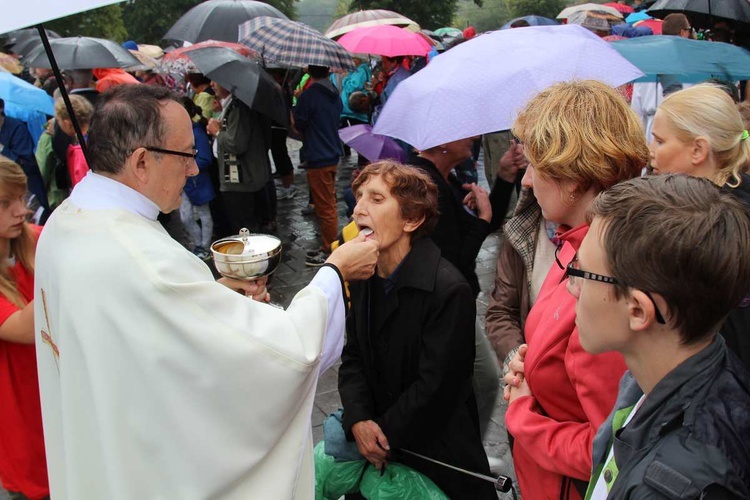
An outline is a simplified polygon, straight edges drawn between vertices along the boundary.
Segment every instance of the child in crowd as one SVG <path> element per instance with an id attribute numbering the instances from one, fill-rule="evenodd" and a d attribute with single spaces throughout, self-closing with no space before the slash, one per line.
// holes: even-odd
<path id="1" fill-rule="evenodd" d="M 213 228 L 213 221 L 209 204 L 216 196 L 211 182 L 210 171 L 214 160 L 206 131 L 205 120 L 200 115 L 200 109 L 191 99 L 184 97 L 181 102 L 193 120 L 193 131 L 197 155 L 195 159 L 200 172 L 195 176 L 187 178 L 180 208 L 180 217 L 189 235 L 189 245 L 194 254 L 200 258 L 206 260 L 210 258 L 209 248 L 211 243 Z M 199 117 L 199 121 L 194 121 L 195 117 Z"/>

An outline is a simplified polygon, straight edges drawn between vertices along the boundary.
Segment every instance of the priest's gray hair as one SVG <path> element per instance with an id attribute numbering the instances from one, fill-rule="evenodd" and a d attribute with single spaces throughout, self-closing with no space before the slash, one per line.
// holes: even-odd
<path id="1" fill-rule="evenodd" d="M 142 85 L 120 85 L 100 94 L 90 126 L 87 147 L 88 145 L 90 167 L 93 171 L 117 174 L 121 171 L 128 157 L 139 147 L 161 147 L 165 133 L 166 126 L 161 114 L 162 107 L 169 101 L 180 103 L 179 95 L 165 87 L 141 84 Z"/>

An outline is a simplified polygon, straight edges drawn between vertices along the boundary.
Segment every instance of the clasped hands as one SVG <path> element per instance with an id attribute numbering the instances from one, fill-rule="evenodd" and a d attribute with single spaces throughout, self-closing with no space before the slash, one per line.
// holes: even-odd
<path id="1" fill-rule="evenodd" d="M 503 398 L 510 403 L 521 396 L 532 395 L 531 391 L 525 378 L 524 363 L 528 347 L 525 343 L 521 346 L 508 364 L 508 371 L 503 378 L 505 385 L 503 394 Z"/>
<path id="2" fill-rule="evenodd" d="M 387 438 L 378 424 L 371 420 L 357 422 L 352 427 L 352 433 L 355 439 L 359 453 L 363 456 L 379 470 L 380 470 L 387 464 L 390 453 L 390 448 Z"/>

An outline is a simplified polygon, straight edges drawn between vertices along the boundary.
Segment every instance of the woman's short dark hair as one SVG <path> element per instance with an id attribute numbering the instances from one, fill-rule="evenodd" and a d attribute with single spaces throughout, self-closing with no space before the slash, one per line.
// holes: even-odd
<path id="1" fill-rule="evenodd" d="M 129 155 L 138 147 L 157 146 L 163 142 L 165 127 L 161 113 L 162 107 L 171 101 L 181 104 L 179 95 L 165 87 L 149 85 L 120 85 L 100 94 L 91 122 L 87 144 L 91 169 L 96 172 L 119 173 Z"/>
<path id="2" fill-rule="evenodd" d="M 411 242 L 430 234 L 437 223 L 438 215 L 438 200 L 437 187 L 428 174 L 419 169 L 401 164 L 391 160 L 382 160 L 371 164 L 364 168 L 352 184 L 352 189 L 356 195 L 357 190 L 372 177 L 382 176 L 399 205 L 402 218 L 408 221 L 417 221 L 424 218 L 423 223 L 411 234 Z"/>

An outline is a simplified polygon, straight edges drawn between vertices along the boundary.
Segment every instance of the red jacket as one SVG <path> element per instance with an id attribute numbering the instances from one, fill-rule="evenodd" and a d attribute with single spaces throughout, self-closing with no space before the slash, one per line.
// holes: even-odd
<path id="1" fill-rule="evenodd" d="M 619 381 L 626 369 L 622 356 L 618 352 L 592 356 L 581 347 L 575 322 L 575 300 L 566 289 L 565 271 L 554 262 L 524 325 L 528 349 L 524 364 L 525 373 L 532 395 L 519 398 L 509 405 L 506 415 L 507 429 L 514 438 L 513 453 L 515 469 L 524 498 L 535 499 L 581 498 L 570 478 L 588 481 L 592 468 L 592 443 L 597 429 L 605 420 L 615 403 Z M 581 226 L 560 235 L 563 245 L 557 256 L 562 265 L 566 266 L 573 259 L 589 226 Z"/>

